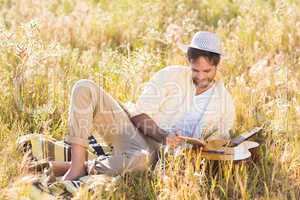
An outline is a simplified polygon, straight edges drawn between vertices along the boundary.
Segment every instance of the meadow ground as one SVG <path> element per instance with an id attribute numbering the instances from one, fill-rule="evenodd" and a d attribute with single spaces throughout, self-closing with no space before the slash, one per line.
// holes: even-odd
<path id="1" fill-rule="evenodd" d="M 162 178 L 161 172 L 125 175 L 115 190 L 88 195 L 84 188 L 78 197 L 82 199 L 99 197 L 117 199 L 300 199 L 300 83 L 300 0 L 283 1 L 279 0 L 166 0 L 162 1 L 154 0 L 114 0 L 92 0 L 86 1 L 72 0 L 0 0 L 0 6 L 0 160 L 0 196 L 3 200 L 12 183 L 24 174 L 20 168 L 22 158 L 16 151 L 15 141 L 18 136 L 29 133 L 42 133 L 61 140 L 67 132 L 67 119 L 70 90 L 75 81 L 84 78 L 102 82 L 104 89 L 121 101 L 136 100 L 140 86 L 156 71 L 168 65 L 187 64 L 185 56 L 177 47 L 177 42 L 188 43 L 195 31 L 204 30 L 217 32 L 223 40 L 223 48 L 226 53 L 221 62 L 219 77 L 223 79 L 235 99 L 237 120 L 232 135 L 238 134 L 255 126 L 265 124 L 264 132 L 253 138 L 261 143 L 258 160 L 236 165 L 229 163 L 217 163 L 218 167 L 211 167 L 214 163 L 204 162 L 207 167 L 204 173 L 196 173 L 188 164 L 183 172 L 177 169 L 181 162 L 174 160 L 174 168 L 167 168 L 166 175 L 170 178 Z"/>

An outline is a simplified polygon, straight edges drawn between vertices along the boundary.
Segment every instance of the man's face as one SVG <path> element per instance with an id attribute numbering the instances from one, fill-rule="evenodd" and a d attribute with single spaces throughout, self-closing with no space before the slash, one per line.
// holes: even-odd
<path id="1" fill-rule="evenodd" d="M 192 72 L 192 79 L 195 86 L 201 88 L 205 88 L 209 86 L 210 84 L 214 79 L 216 75 L 216 66 L 209 62 L 207 58 L 203 57 L 200 57 L 195 60 L 192 60 L 190 63 L 191 68 Z"/>

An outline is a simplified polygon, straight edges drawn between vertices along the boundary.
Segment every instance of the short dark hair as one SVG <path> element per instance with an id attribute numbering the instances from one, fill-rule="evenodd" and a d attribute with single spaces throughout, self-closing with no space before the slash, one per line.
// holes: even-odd
<path id="1" fill-rule="evenodd" d="M 220 54 L 207 51 L 194 48 L 190 47 L 189 47 L 187 51 L 187 57 L 189 62 L 192 62 L 190 61 L 195 60 L 202 56 L 203 57 L 207 58 L 210 63 L 216 66 L 219 64 L 221 56 L 220 55 Z"/>

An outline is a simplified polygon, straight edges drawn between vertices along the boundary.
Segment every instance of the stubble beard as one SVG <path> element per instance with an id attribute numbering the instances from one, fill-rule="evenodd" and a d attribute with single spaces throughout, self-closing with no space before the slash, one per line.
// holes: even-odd
<path id="1" fill-rule="evenodd" d="M 200 89 L 204 89 L 208 87 L 212 84 L 213 80 L 208 79 L 204 81 L 201 81 L 201 82 L 194 78 L 192 80 L 194 85 L 196 85 L 194 86 Z"/>

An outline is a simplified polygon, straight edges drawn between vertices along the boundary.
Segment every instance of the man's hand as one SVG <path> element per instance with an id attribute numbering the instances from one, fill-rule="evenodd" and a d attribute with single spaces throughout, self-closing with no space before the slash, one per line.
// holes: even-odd
<path id="1" fill-rule="evenodd" d="M 180 144 L 184 142 L 184 139 L 180 138 L 177 134 L 169 134 L 166 138 L 166 144 L 174 148 L 178 146 Z"/>

